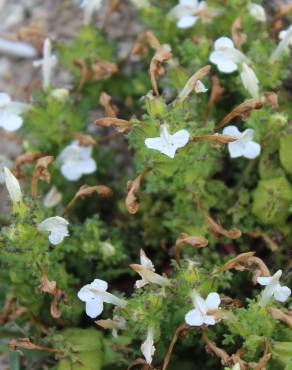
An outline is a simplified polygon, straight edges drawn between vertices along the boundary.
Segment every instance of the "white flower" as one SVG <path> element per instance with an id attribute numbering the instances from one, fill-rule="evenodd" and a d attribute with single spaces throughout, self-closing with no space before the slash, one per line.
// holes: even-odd
<path id="1" fill-rule="evenodd" d="M 8 191 L 10 198 L 11 199 L 13 203 L 18 203 L 22 201 L 22 194 L 20 186 L 18 181 L 16 178 L 7 167 L 4 167 L 4 176 L 6 187 Z"/>
<path id="2" fill-rule="evenodd" d="M 206 87 L 202 81 L 198 80 L 197 82 L 196 80 L 195 87 L 195 91 L 197 94 L 202 93 L 204 93 L 208 91 L 208 87 L 207 89 Z"/>
<path id="3" fill-rule="evenodd" d="M 214 315 L 208 315 L 209 311 L 217 310 L 221 302 L 220 297 L 217 293 L 213 292 L 208 294 L 208 295 L 205 301 L 199 294 L 195 292 L 194 294 L 193 301 L 195 308 L 189 311 L 185 316 L 185 320 L 188 325 L 193 326 L 200 326 L 203 324 L 214 325 L 216 321 Z"/>
<path id="4" fill-rule="evenodd" d="M 249 62 L 245 55 L 235 48 L 233 42 L 230 38 L 226 37 L 221 37 L 215 41 L 214 46 L 214 51 L 210 55 L 209 59 L 212 63 L 216 64 L 219 71 L 226 73 L 232 73 L 238 69 L 238 64 L 245 62 Z"/>
<path id="5" fill-rule="evenodd" d="M 242 70 L 240 74 L 241 79 L 243 84 L 245 88 L 250 94 L 253 98 L 259 98 L 259 85 L 258 87 L 259 82 L 254 72 L 246 63 L 242 63 Z"/>
<path id="6" fill-rule="evenodd" d="M 80 300 L 86 303 L 85 307 L 86 313 L 89 317 L 94 318 L 98 316 L 102 313 L 103 309 L 103 303 L 107 303 L 119 306 L 124 307 L 126 303 L 125 301 L 107 292 L 108 284 L 105 280 L 95 279 L 92 283 L 84 286 L 80 289 L 77 295 Z"/>
<path id="7" fill-rule="evenodd" d="M 141 350 L 146 361 L 149 365 L 152 363 L 152 359 L 155 352 L 154 341 L 154 337 L 153 330 L 152 328 L 148 328 L 147 332 L 147 336 L 146 339 L 141 346 Z"/>
<path id="8" fill-rule="evenodd" d="M 46 195 L 43 201 L 44 206 L 48 208 L 51 208 L 57 205 L 62 199 L 62 195 L 55 186 L 53 186 Z"/>
<path id="9" fill-rule="evenodd" d="M 136 289 L 137 288 L 141 288 L 150 283 L 159 284 L 157 285 L 165 286 L 169 284 L 169 280 L 167 278 L 163 277 L 156 273 L 155 274 L 155 269 L 153 264 L 151 260 L 146 256 L 145 252 L 141 249 L 140 252 L 140 264 L 131 264 L 130 267 L 139 274 L 142 278 L 141 280 L 137 280 L 135 284 Z"/>
<path id="10" fill-rule="evenodd" d="M 51 93 L 52 97 L 59 101 L 64 101 L 69 95 L 69 90 L 64 88 L 56 88 L 58 89 L 54 89 Z"/>
<path id="11" fill-rule="evenodd" d="M 68 228 L 69 222 L 65 219 L 61 217 L 57 216 L 53 217 L 51 217 L 46 219 L 39 224 L 38 227 L 39 230 L 49 232 L 49 241 L 54 245 L 56 245 L 62 242 L 65 237 L 69 236 Z"/>
<path id="12" fill-rule="evenodd" d="M 33 66 L 36 67 L 41 67 L 42 71 L 43 84 L 43 88 L 45 89 L 49 88 L 50 84 L 51 84 L 52 72 L 55 67 L 57 64 L 57 59 L 56 55 L 51 53 L 51 43 L 50 39 L 46 38 L 44 42 L 43 49 L 43 59 L 39 60 L 33 62 Z"/>
<path id="13" fill-rule="evenodd" d="M 281 286 L 279 282 L 279 280 L 282 274 L 282 270 L 278 270 L 273 276 L 269 277 L 259 277 L 257 278 L 257 282 L 261 285 L 265 286 L 265 288 L 262 293 L 261 303 L 263 304 L 263 305 L 267 303 L 270 298 L 273 297 L 278 301 L 280 302 L 284 302 L 288 299 L 291 294 L 291 290 L 286 286 Z"/>
<path id="14" fill-rule="evenodd" d="M 249 4 L 248 5 L 248 9 L 251 16 L 260 22 L 265 22 L 266 20 L 266 16 L 265 9 L 260 5 L 255 3 L 251 3 Z"/>
<path id="15" fill-rule="evenodd" d="M 189 135 L 188 131 L 184 130 L 178 130 L 175 134 L 171 135 L 168 130 L 167 124 L 162 124 L 160 137 L 150 138 L 145 139 L 145 145 L 150 149 L 157 150 L 171 158 L 174 158 L 177 149 L 185 146 L 189 140 L 190 135 Z"/>
<path id="16" fill-rule="evenodd" d="M 12 101 L 9 95 L 5 93 L 0 93 L 0 128 L 2 128 L 9 132 L 15 131 L 21 127 L 23 123 L 23 119 L 18 115 L 27 110 L 28 106 L 27 104 Z"/>
<path id="17" fill-rule="evenodd" d="M 288 29 L 284 30 L 281 31 L 279 35 L 280 40 L 281 40 L 279 44 L 273 53 L 271 57 L 271 61 L 272 63 L 277 60 L 282 53 L 288 46 L 292 46 L 292 25 L 290 25 L 290 26 Z"/>
<path id="18" fill-rule="evenodd" d="M 254 129 L 247 129 L 242 133 L 238 130 L 236 126 L 228 126 L 224 128 L 223 133 L 225 135 L 233 136 L 239 139 L 235 141 L 228 144 L 228 148 L 231 158 L 237 158 L 242 156 L 249 159 L 253 159 L 260 155 L 261 150 L 261 146 L 257 143 L 252 140 L 254 135 Z"/>
<path id="19" fill-rule="evenodd" d="M 86 147 L 80 146 L 78 141 L 73 141 L 69 146 L 65 147 L 57 159 L 61 162 L 61 172 L 65 178 L 71 181 L 75 181 L 81 178 L 82 174 L 90 174 L 96 171 L 96 162 L 91 157 L 92 151 L 92 147 Z"/>
<path id="20" fill-rule="evenodd" d="M 177 23 L 177 27 L 182 29 L 191 27 L 196 23 L 199 18 L 199 16 L 194 15 L 199 13 L 206 8 L 206 2 L 204 1 L 199 2 L 198 0 L 179 0 L 179 4 L 172 9 L 170 13 L 170 14 L 178 20 Z"/>
<path id="21" fill-rule="evenodd" d="M 4 184 L 5 182 L 5 178 L 4 169 L 5 167 L 10 168 L 12 167 L 13 163 L 12 161 L 5 156 L 0 154 L 0 184 Z"/>
<path id="22" fill-rule="evenodd" d="M 86 23 L 86 24 L 91 22 L 92 18 L 94 12 L 99 10 L 101 8 L 103 1 L 104 0 L 82 0 L 80 6 L 83 9 L 84 13 L 84 23 Z"/>

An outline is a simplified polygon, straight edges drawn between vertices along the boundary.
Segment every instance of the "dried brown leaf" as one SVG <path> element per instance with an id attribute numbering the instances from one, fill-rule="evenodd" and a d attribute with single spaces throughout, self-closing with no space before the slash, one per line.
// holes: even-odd
<path id="1" fill-rule="evenodd" d="M 223 135 L 216 133 L 212 135 L 208 135 L 194 136 L 191 138 L 191 141 L 198 142 L 210 142 L 216 144 L 225 144 L 239 140 L 237 139 L 239 138 L 228 135 Z"/>
<path id="2" fill-rule="evenodd" d="M 264 95 L 266 102 L 272 109 L 274 109 L 278 108 L 279 104 L 278 103 L 278 97 L 276 93 L 271 91 L 267 91 L 269 92 L 265 92 Z"/>
<path id="3" fill-rule="evenodd" d="M 51 180 L 51 176 L 48 170 L 48 167 L 50 163 L 54 160 L 54 156 L 46 156 L 38 159 L 36 163 L 34 171 L 32 175 L 31 186 L 31 190 L 32 198 L 36 198 L 38 190 L 38 181 L 41 180 L 50 183 Z"/>
<path id="4" fill-rule="evenodd" d="M 17 306 L 17 301 L 15 297 L 8 296 L 5 300 L 5 302 L 4 306 L 0 311 L 0 324 L 2 325 L 10 321 L 13 321 L 23 314 L 29 312 L 28 308 L 27 308 L 23 306 Z"/>
<path id="5" fill-rule="evenodd" d="M 269 270 L 263 261 L 259 258 L 254 256 L 255 252 L 247 252 L 241 254 L 230 260 L 222 266 L 219 270 L 219 272 L 223 272 L 231 269 L 235 269 L 240 271 L 249 270 L 253 272 L 253 283 L 256 284 L 257 282 L 257 278 L 261 276 L 270 276 L 270 274 Z"/>
<path id="6" fill-rule="evenodd" d="M 82 185 L 65 209 L 64 214 L 68 212 L 74 205 L 79 198 L 90 196 L 95 193 L 96 194 L 107 197 L 112 195 L 113 194 L 112 190 L 108 187 L 103 185 L 89 186 L 85 184 L 86 185 Z"/>
<path id="7" fill-rule="evenodd" d="M 90 69 L 91 73 L 91 76 L 90 76 L 93 81 L 97 81 L 108 77 L 113 74 L 118 72 L 118 68 L 116 64 L 107 61 L 103 59 L 99 59 L 92 65 Z"/>
<path id="8" fill-rule="evenodd" d="M 33 162 L 40 158 L 44 156 L 44 154 L 42 153 L 24 153 L 16 158 L 14 162 L 13 168 L 13 172 L 16 177 L 19 178 L 24 178 L 25 176 L 25 174 L 21 171 L 21 167 L 25 164 L 31 162 Z"/>
<path id="9" fill-rule="evenodd" d="M 238 106 L 233 109 L 230 113 L 225 116 L 221 122 L 217 125 L 217 129 L 222 128 L 232 120 L 237 117 L 241 117 L 242 119 L 246 119 L 250 114 L 252 110 L 257 109 L 261 109 L 263 106 L 266 98 L 254 99 L 255 98 L 247 100 Z"/>
<path id="10" fill-rule="evenodd" d="M 212 232 L 216 234 L 222 235 L 228 238 L 232 239 L 236 239 L 240 237 L 241 237 L 242 234 L 240 230 L 236 228 L 231 228 L 233 229 L 228 230 L 223 227 L 212 218 L 207 211 L 203 210 L 204 217 L 205 219 L 208 223 Z"/>
<path id="11" fill-rule="evenodd" d="M 161 45 L 157 38 L 156 38 L 152 32 L 148 31 L 142 31 L 138 36 L 132 48 L 131 53 L 132 55 L 137 56 L 143 57 L 146 56 L 149 49 L 149 46 L 155 50 L 158 51 L 161 47 Z"/>
<path id="12" fill-rule="evenodd" d="M 149 72 L 153 89 L 156 95 L 159 96 L 159 91 L 158 87 L 157 80 L 158 79 L 163 76 L 165 72 L 165 68 L 163 66 L 164 62 L 165 63 L 172 58 L 172 54 L 169 47 L 166 45 L 162 45 L 155 53 L 150 63 L 150 65 Z"/>
<path id="13" fill-rule="evenodd" d="M 81 91 L 86 81 L 90 79 L 91 74 L 90 69 L 89 69 L 84 61 L 80 59 L 76 59 L 75 61 L 74 59 L 74 65 L 80 68 L 80 77 L 78 85 L 76 89 L 79 93 Z"/>
<path id="14" fill-rule="evenodd" d="M 38 350 L 47 352 L 52 353 L 57 353 L 62 352 L 59 350 L 54 348 L 50 348 L 35 344 L 31 342 L 29 338 L 17 338 L 19 339 L 14 339 L 9 341 L 9 343 L 8 343 L 10 348 L 15 351 L 16 350 L 19 348 L 31 350 Z"/>
<path id="15" fill-rule="evenodd" d="M 211 78 L 212 83 L 212 87 L 210 97 L 207 106 L 206 115 L 205 120 L 207 120 L 211 109 L 212 107 L 218 99 L 222 96 L 224 92 L 224 88 L 222 88 L 220 84 L 220 80 L 218 76 L 214 75 Z"/>
<path id="16" fill-rule="evenodd" d="M 246 34 L 242 32 L 242 20 L 240 16 L 236 18 L 232 25 L 231 30 L 232 39 L 237 49 L 241 50 L 241 46 L 245 43 L 247 39 L 247 35 Z"/>
<path id="17" fill-rule="evenodd" d="M 99 101 L 104 110 L 105 114 L 108 117 L 112 117 L 116 118 L 117 117 L 118 109 L 113 103 L 112 101 L 112 97 L 106 93 L 104 92 L 101 93 Z"/>
<path id="18" fill-rule="evenodd" d="M 26 26 L 21 28 L 17 33 L 17 38 L 20 40 L 25 41 L 30 43 L 34 46 L 40 56 L 42 54 L 44 39 L 45 41 L 46 36 L 44 32 L 42 32 L 40 28 L 36 26 L 30 25 L 31 26 Z"/>
<path id="19" fill-rule="evenodd" d="M 144 177 L 148 171 L 149 170 L 145 170 L 133 180 L 129 180 L 127 184 L 127 191 L 128 191 L 125 203 L 127 209 L 129 213 L 134 214 L 138 211 L 139 205 L 137 199 L 137 194 L 140 190 L 141 182 Z"/>
<path id="20" fill-rule="evenodd" d="M 206 345 L 205 350 L 206 348 L 206 352 L 214 354 L 219 358 L 220 358 L 222 365 L 232 365 L 233 362 L 232 359 L 227 353 L 224 349 L 217 347 L 216 343 L 210 340 L 207 335 L 203 332 L 202 333 L 202 337 Z"/>
<path id="21" fill-rule="evenodd" d="M 179 100 L 183 101 L 188 97 L 190 93 L 196 89 L 196 85 L 198 81 L 205 77 L 209 72 L 211 68 L 211 66 L 209 65 L 207 65 L 205 66 L 192 75 L 185 85 L 183 89 L 180 93 L 179 96 Z"/>
<path id="22" fill-rule="evenodd" d="M 166 370 L 169 364 L 174 348 L 175 345 L 180 335 L 186 335 L 190 328 L 187 324 L 181 324 L 176 330 L 173 337 L 169 347 L 166 355 L 164 361 L 163 365 L 162 370 Z"/>
<path id="23" fill-rule="evenodd" d="M 274 319 L 279 320 L 285 323 L 290 327 L 292 327 L 292 311 L 289 311 L 286 313 L 279 309 L 273 307 L 269 307 L 268 310 L 270 314 Z"/>
<path id="24" fill-rule="evenodd" d="M 88 147 L 89 146 L 93 146 L 97 144 L 97 141 L 90 135 L 86 134 L 82 134 L 78 132 L 70 132 L 70 135 L 79 142 L 80 146 Z"/>
<path id="25" fill-rule="evenodd" d="M 109 127 L 113 126 L 118 132 L 123 132 L 131 129 L 132 128 L 132 124 L 128 121 L 123 119 L 120 119 L 112 117 L 102 117 L 104 118 L 100 118 L 95 121 L 96 125 L 105 127 Z"/>
<path id="26" fill-rule="evenodd" d="M 63 300 L 64 304 L 68 306 L 68 298 L 66 293 L 58 288 L 57 285 L 56 281 L 50 281 L 46 275 L 42 270 L 40 270 L 41 276 L 41 282 L 39 286 L 38 287 L 38 291 L 41 293 L 46 293 L 50 294 L 53 298 L 53 299 L 51 303 L 51 313 L 52 317 L 57 318 L 61 317 L 61 312 L 59 306 L 61 301 Z"/>
<path id="27" fill-rule="evenodd" d="M 183 233 L 182 233 L 176 241 L 174 251 L 175 258 L 178 262 L 180 259 L 180 253 L 181 249 L 184 244 L 195 247 L 199 248 L 206 247 L 208 244 L 208 240 L 205 238 L 201 236 L 191 236 L 187 234 Z"/>

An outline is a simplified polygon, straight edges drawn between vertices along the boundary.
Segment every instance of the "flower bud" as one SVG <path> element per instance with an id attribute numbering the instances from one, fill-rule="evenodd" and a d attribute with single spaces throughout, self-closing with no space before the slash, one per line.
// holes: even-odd
<path id="1" fill-rule="evenodd" d="M 5 183 L 10 197 L 13 203 L 20 203 L 22 200 L 22 194 L 20 186 L 18 181 L 16 178 L 7 167 L 4 167 L 4 171 Z"/>

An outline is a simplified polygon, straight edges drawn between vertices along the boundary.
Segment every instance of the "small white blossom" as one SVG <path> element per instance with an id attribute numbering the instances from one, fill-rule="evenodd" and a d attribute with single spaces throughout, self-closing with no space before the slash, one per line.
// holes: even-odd
<path id="1" fill-rule="evenodd" d="M 161 132 L 160 137 L 150 138 L 145 139 L 145 145 L 150 149 L 157 150 L 171 158 L 174 158 L 177 149 L 185 146 L 189 140 L 190 135 L 187 131 L 183 129 L 178 131 L 173 135 L 169 133 L 168 128 L 166 123 L 164 123 L 161 128 Z"/>
<path id="2" fill-rule="evenodd" d="M 10 95 L 0 92 L 0 127 L 9 132 L 15 131 L 21 127 L 23 123 L 23 120 L 20 114 L 27 110 L 28 106 L 27 104 L 11 101 Z"/>
<path id="3" fill-rule="evenodd" d="M 195 91 L 197 94 L 202 93 L 204 93 L 208 91 L 208 87 L 207 89 L 206 87 L 202 81 L 198 80 L 197 82 L 196 80 L 195 87 Z"/>
<path id="4" fill-rule="evenodd" d="M 90 174 L 96 171 L 97 166 L 95 160 L 91 158 L 92 152 L 92 146 L 86 147 L 80 146 L 78 141 L 73 141 L 69 146 L 65 147 L 58 157 L 58 159 L 61 163 L 61 172 L 65 178 L 71 181 L 75 181 L 81 178 L 82 175 L 86 174 Z"/>
<path id="5" fill-rule="evenodd" d="M 245 88 L 250 94 L 253 98 L 259 98 L 259 82 L 257 77 L 254 72 L 246 63 L 242 63 L 242 70 L 240 74 L 241 79 L 243 84 Z"/>
<path id="6" fill-rule="evenodd" d="M 165 286 L 169 284 L 169 280 L 167 278 L 163 277 L 156 273 L 155 274 L 155 269 L 153 264 L 151 260 L 146 256 L 145 252 L 141 249 L 140 252 L 140 264 L 131 264 L 130 267 L 139 274 L 142 278 L 141 280 L 137 280 L 135 284 L 136 289 L 137 288 L 141 288 L 150 283 L 159 284 L 157 285 Z"/>
<path id="7" fill-rule="evenodd" d="M 155 352 L 154 341 L 154 335 L 153 330 L 152 328 L 148 328 L 147 332 L 147 336 L 146 339 L 141 346 L 141 351 L 146 361 L 149 365 L 152 363 L 153 356 Z"/>
<path id="8" fill-rule="evenodd" d="M 243 53 L 236 49 L 233 42 L 230 38 L 226 37 L 221 37 L 215 41 L 214 46 L 214 51 L 210 55 L 209 59 L 212 63 L 216 64 L 220 72 L 227 73 L 232 73 L 238 69 L 238 64 L 241 64 L 243 62 L 248 62 L 248 60 Z"/>
<path id="9" fill-rule="evenodd" d="M 260 5 L 255 3 L 251 3 L 249 4 L 248 5 L 248 10 L 251 16 L 260 22 L 265 22 L 267 18 L 266 17 L 265 9 Z"/>
<path id="10" fill-rule="evenodd" d="M 62 195 L 54 185 L 49 191 L 44 198 L 43 203 L 45 207 L 50 208 L 54 207 L 55 206 L 60 203 L 62 199 Z"/>
<path id="11" fill-rule="evenodd" d="M 22 194 L 21 189 L 19 183 L 17 179 L 11 172 L 7 167 L 4 167 L 4 174 L 5 184 L 9 194 L 10 198 L 11 199 L 13 203 L 18 203 L 22 201 Z"/>
<path id="12" fill-rule="evenodd" d="M 85 303 L 85 310 L 87 315 L 92 318 L 95 318 L 101 314 L 103 310 L 103 304 L 106 303 L 124 307 L 126 303 L 125 301 L 117 297 L 112 294 L 107 292 L 108 284 L 105 280 L 95 279 L 91 284 L 88 284 L 82 287 L 77 294 L 79 299 Z"/>
<path id="13" fill-rule="evenodd" d="M 292 46 L 292 25 L 290 25 L 288 29 L 284 30 L 283 30 L 279 33 L 279 37 L 281 41 L 273 53 L 271 57 L 271 61 L 272 63 L 277 60 L 282 53 L 288 46 Z"/>
<path id="14" fill-rule="evenodd" d="M 214 316 L 207 313 L 210 311 L 217 310 L 221 302 L 220 297 L 216 292 L 209 293 L 205 301 L 197 292 L 194 292 L 193 301 L 195 308 L 189 311 L 185 316 L 185 320 L 188 325 L 193 326 L 200 326 L 204 324 L 213 325 L 216 323 Z"/>
<path id="15" fill-rule="evenodd" d="M 230 126 L 224 127 L 223 134 L 226 135 L 233 136 L 239 139 L 235 141 L 228 144 L 228 148 L 231 158 L 237 158 L 242 156 L 249 159 L 253 159 L 260 155 L 261 149 L 261 145 L 253 141 L 254 131 L 253 129 L 247 129 L 241 133 L 236 126 Z"/>
<path id="16" fill-rule="evenodd" d="M 63 241 L 65 237 L 69 236 L 68 228 L 69 222 L 65 219 L 61 217 L 57 216 L 53 217 L 51 217 L 46 219 L 39 224 L 38 227 L 39 230 L 49 232 L 49 240 L 53 245 L 57 245 Z"/>
<path id="17" fill-rule="evenodd" d="M 4 184 L 5 182 L 5 178 L 4 169 L 5 167 L 10 168 L 12 167 L 13 163 L 12 161 L 5 156 L 1 154 L 0 155 L 0 184 Z"/>
<path id="18" fill-rule="evenodd" d="M 82 0 L 80 4 L 80 7 L 83 9 L 84 13 L 84 23 L 86 24 L 91 22 L 93 14 L 101 8 L 103 1 L 104 0 Z"/>
<path id="19" fill-rule="evenodd" d="M 41 67 L 42 71 L 43 87 L 45 89 L 49 88 L 51 84 L 52 74 L 53 69 L 56 67 L 57 63 L 57 58 L 55 54 L 52 54 L 51 50 L 52 48 L 50 39 L 46 38 L 44 42 L 43 49 L 43 59 L 39 60 L 33 62 L 33 66 L 36 67 Z"/>
<path id="20" fill-rule="evenodd" d="M 177 19 L 177 27 L 183 29 L 192 27 L 197 21 L 199 18 L 198 14 L 206 8 L 207 6 L 205 1 L 191 0 L 179 0 L 179 4 L 172 9 L 170 13 L 173 17 Z"/>
<path id="21" fill-rule="evenodd" d="M 284 302 L 288 299 L 291 294 L 291 289 L 286 286 L 281 286 L 279 282 L 280 278 L 282 274 L 282 270 L 278 270 L 273 276 L 267 277 L 259 277 L 257 278 L 257 282 L 261 285 L 265 286 L 265 288 L 262 293 L 261 304 L 265 305 L 269 300 L 272 296 L 276 300 L 280 302 Z"/>

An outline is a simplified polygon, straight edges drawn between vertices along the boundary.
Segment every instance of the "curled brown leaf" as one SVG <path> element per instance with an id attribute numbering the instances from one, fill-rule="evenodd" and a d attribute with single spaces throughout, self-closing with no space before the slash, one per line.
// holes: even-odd
<path id="1" fill-rule="evenodd" d="M 198 142 L 210 142 L 216 144 L 225 144 L 239 140 L 237 139 L 239 138 L 228 135 L 223 135 L 216 133 L 212 135 L 208 135 L 194 136 L 191 138 L 191 141 Z"/>
<path id="2" fill-rule="evenodd" d="M 76 140 L 79 142 L 80 146 L 88 147 L 89 146 L 93 146 L 97 144 L 97 142 L 91 135 L 79 133 L 80 132 L 70 132 L 70 136 L 71 136 Z"/>
<path id="3" fill-rule="evenodd" d="M 2 325 L 10 321 L 13 321 L 23 314 L 29 312 L 28 308 L 27 308 L 23 306 L 19 306 L 18 307 L 16 298 L 12 296 L 7 296 L 9 297 L 6 297 L 4 306 L 0 311 L 0 324 Z"/>
<path id="4" fill-rule="evenodd" d="M 267 234 L 264 232 L 260 230 L 256 230 L 258 231 L 248 233 L 248 235 L 249 235 L 254 238 L 262 238 L 269 247 L 273 253 L 279 250 L 279 247 L 276 242 L 274 242 L 272 238 Z"/>
<path id="5" fill-rule="evenodd" d="M 249 270 L 253 272 L 253 283 L 256 284 L 257 282 L 257 278 L 261 276 L 270 276 L 270 272 L 268 268 L 263 261 L 259 258 L 254 256 L 255 252 L 247 252 L 241 254 L 230 260 L 222 266 L 219 270 L 219 272 L 223 272 L 231 269 L 235 269 L 240 271 Z"/>
<path id="6" fill-rule="evenodd" d="M 222 128 L 232 120 L 237 117 L 241 117 L 242 119 L 246 119 L 250 114 L 252 110 L 256 109 L 256 110 L 260 109 L 264 106 L 265 98 L 256 99 L 252 99 L 246 100 L 246 101 L 236 107 L 228 114 L 227 114 L 217 126 L 217 130 L 218 129 Z"/>
<path id="7" fill-rule="evenodd" d="M 127 192 L 128 190 L 127 196 L 125 201 L 126 207 L 129 213 L 134 214 L 138 211 L 139 205 L 137 199 L 137 194 L 140 190 L 141 185 L 141 181 L 144 177 L 148 171 L 149 170 L 145 170 L 133 180 L 129 180 L 127 184 Z"/>
<path id="8" fill-rule="evenodd" d="M 64 304 L 68 306 L 68 298 L 66 293 L 58 288 L 57 285 L 56 281 L 50 281 L 46 275 L 42 270 L 40 270 L 41 276 L 41 282 L 39 286 L 38 287 L 38 291 L 41 293 L 46 293 L 50 294 L 53 298 L 52 302 L 51 303 L 51 313 L 52 317 L 57 318 L 61 317 L 61 312 L 59 306 L 62 300 L 63 300 Z"/>
<path id="9" fill-rule="evenodd" d="M 183 233 L 182 233 L 176 241 L 174 251 L 175 258 L 178 262 L 180 259 L 180 253 L 182 246 L 186 244 L 193 247 L 202 248 L 207 246 L 208 245 L 208 241 L 205 237 L 199 236 L 191 236 L 187 234 Z"/>
<path id="10" fill-rule="evenodd" d="M 38 159 L 36 163 L 35 168 L 32 175 L 31 186 L 31 190 L 32 198 L 34 198 L 37 196 L 38 188 L 38 181 L 41 180 L 50 183 L 51 179 L 51 176 L 48 170 L 48 167 L 50 163 L 54 160 L 54 156 L 46 156 Z"/>
<path id="11" fill-rule="evenodd" d="M 86 185 L 82 185 L 73 198 L 69 203 L 65 209 L 64 214 L 68 212 L 74 205 L 79 198 L 90 196 L 95 193 L 99 195 L 107 197 L 112 195 L 113 194 L 112 190 L 108 187 L 103 185 L 89 186 L 85 184 Z"/>
<path id="12" fill-rule="evenodd" d="M 241 16 L 240 16 L 236 18 L 232 25 L 231 30 L 232 39 L 236 48 L 240 50 L 241 50 L 241 45 L 245 43 L 247 39 L 247 35 L 246 34 L 242 32 L 242 21 Z"/>
<path id="13" fill-rule="evenodd" d="M 100 118 L 95 121 L 96 125 L 105 127 L 109 127 L 113 126 L 118 132 L 123 132 L 131 129 L 132 128 L 132 124 L 128 121 L 123 119 L 119 119 L 114 117 L 102 117 L 104 118 Z"/>
<path id="14" fill-rule="evenodd" d="M 149 49 L 149 46 L 155 50 L 158 51 L 161 47 L 161 45 L 157 38 L 156 38 L 152 32 L 148 31 L 142 31 L 138 36 L 132 48 L 131 53 L 133 55 L 142 57 L 146 55 Z"/>
<path id="15" fill-rule="evenodd" d="M 41 30 L 39 27 L 30 25 L 31 26 L 26 26 L 21 28 L 17 33 L 17 38 L 20 40 L 25 41 L 30 43 L 34 46 L 40 56 L 42 54 L 44 39 L 45 41 L 46 36 Z"/>
<path id="16" fill-rule="evenodd" d="M 104 92 L 101 93 L 99 101 L 104 110 L 105 114 L 108 117 L 117 117 L 118 109 L 113 103 L 112 101 L 112 97 L 106 93 Z"/>
<path id="17" fill-rule="evenodd" d="M 165 71 L 165 69 L 163 65 L 165 63 L 172 58 L 172 54 L 168 45 L 162 45 L 155 53 L 152 59 L 151 59 L 149 71 L 150 76 L 153 89 L 156 95 L 159 96 L 159 91 L 158 87 L 157 80 L 158 79 L 164 75 Z"/>
<path id="18" fill-rule="evenodd" d="M 21 167 L 27 163 L 33 162 L 40 158 L 44 156 L 44 155 L 45 154 L 37 152 L 39 153 L 25 153 L 21 155 L 20 155 L 15 159 L 13 167 L 13 171 L 14 175 L 18 178 L 24 178 L 25 176 L 25 174 L 21 171 Z"/>
<path id="19" fill-rule="evenodd" d="M 206 334 L 207 333 L 202 332 L 202 337 L 206 345 L 205 350 L 206 348 L 206 352 L 213 354 L 214 354 L 219 358 L 220 358 L 222 365 L 232 365 L 233 363 L 232 359 L 227 352 L 223 349 L 218 347 L 215 342 L 211 341 Z"/>
<path id="20" fill-rule="evenodd" d="M 228 238 L 232 239 L 236 239 L 240 237 L 241 237 L 242 234 L 240 230 L 236 228 L 231 228 L 233 229 L 228 230 L 223 227 L 217 222 L 212 218 L 206 210 L 203 210 L 204 217 L 205 219 L 208 223 L 212 232 L 216 234 L 222 235 Z"/>
<path id="21" fill-rule="evenodd" d="M 183 101 L 188 97 L 190 93 L 196 89 L 196 86 L 197 82 L 207 75 L 208 75 L 209 71 L 210 71 L 211 67 L 210 65 L 206 65 L 191 76 L 189 80 L 186 83 L 183 89 L 180 93 L 178 99 L 179 97 L 179 100 Z"/>
<path id="22" fill-rule="evenodd" d="M 292 311 L 284 312 L 281 310 L 273 307 L 269 307 L 268 310 L 270 314 L 274 319 L 279 320 L 285 323 L 290 327 L 292 327 Z"/>

